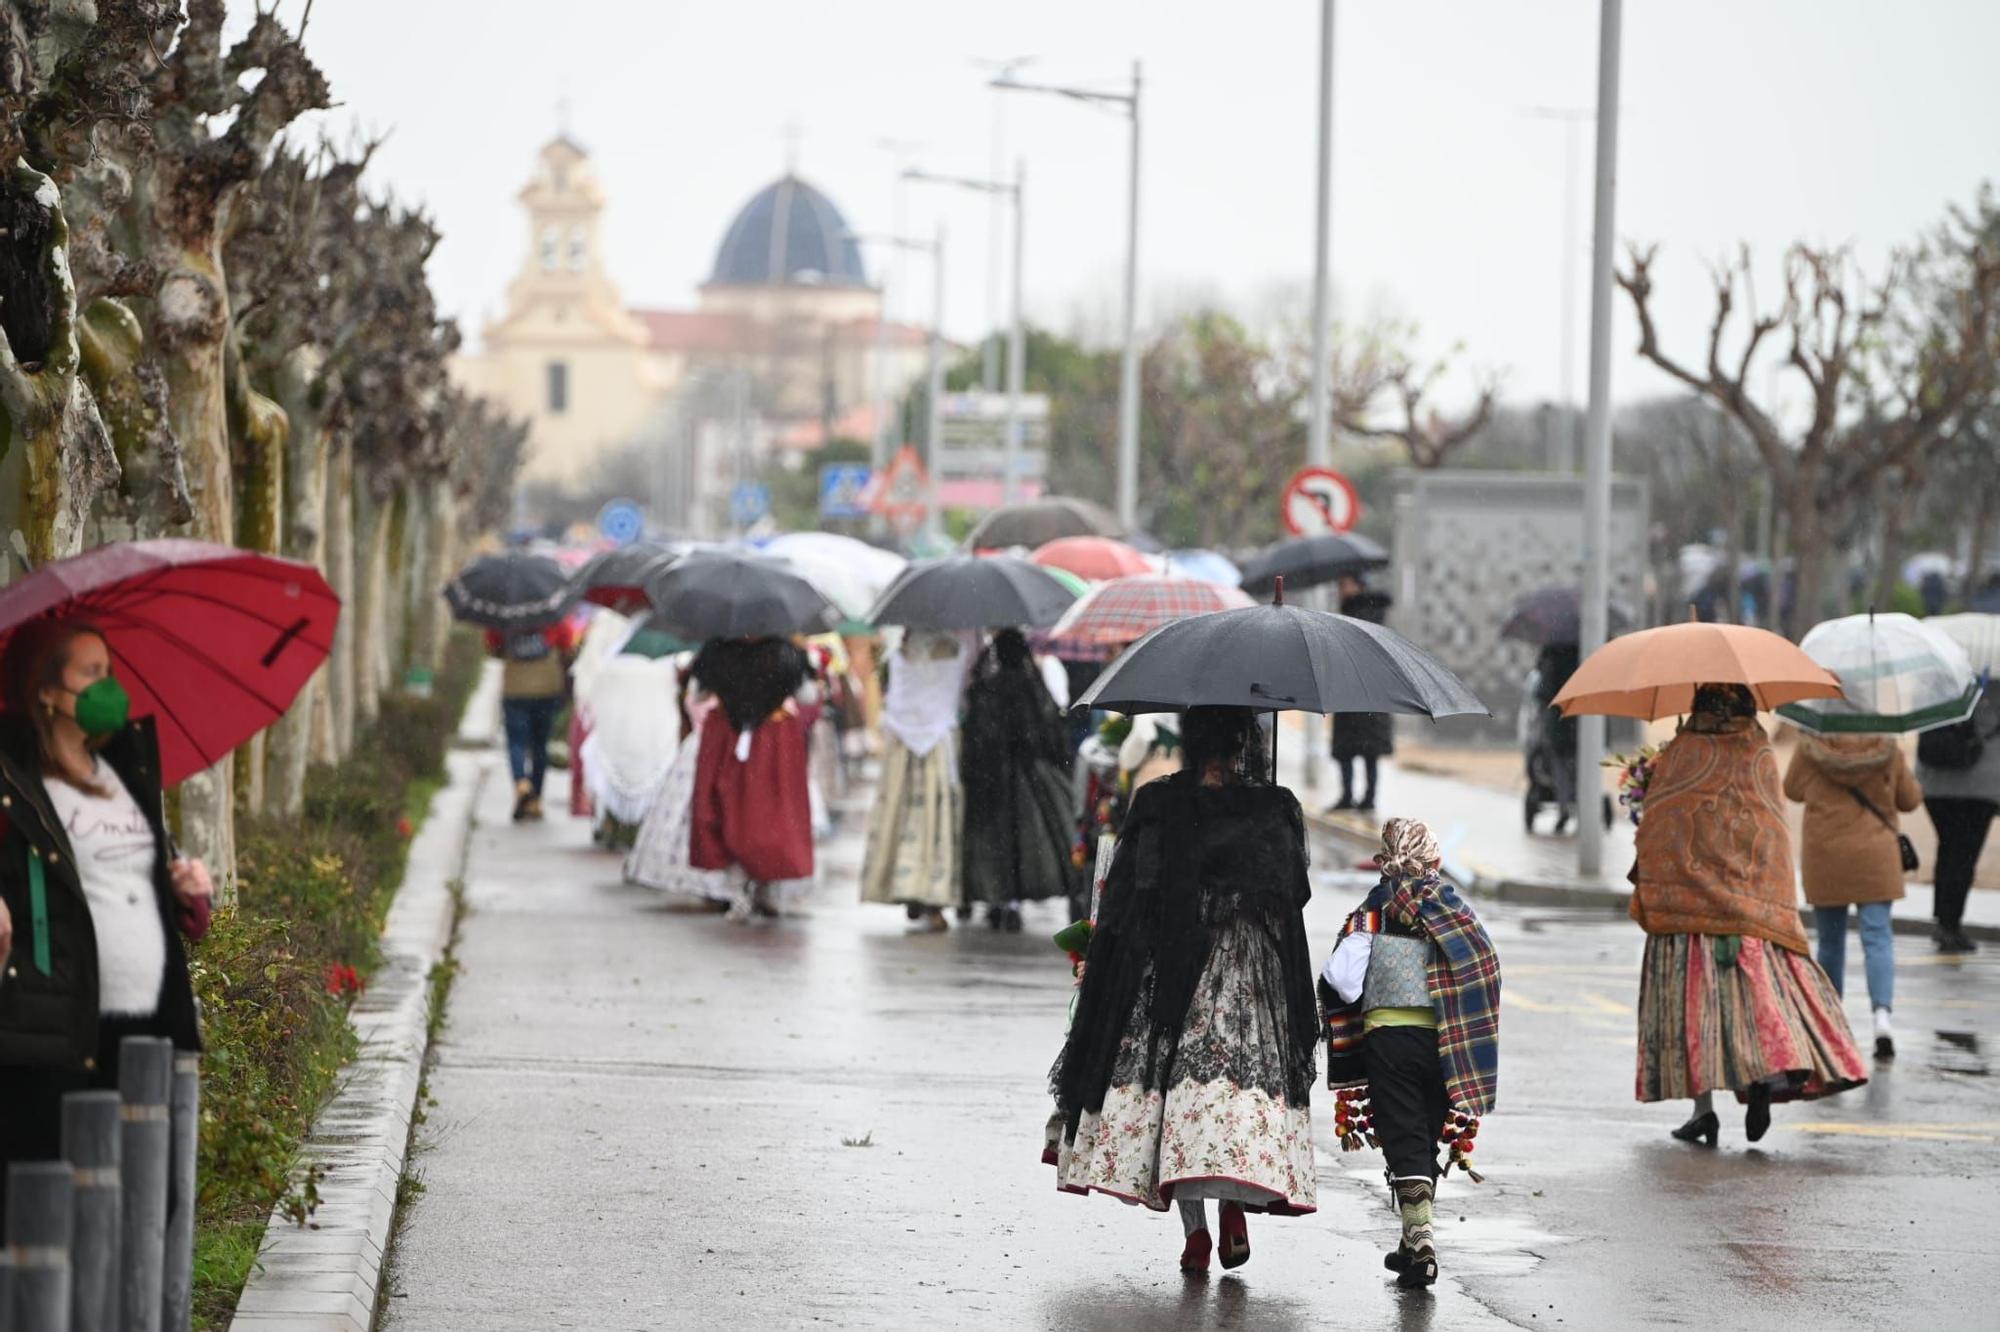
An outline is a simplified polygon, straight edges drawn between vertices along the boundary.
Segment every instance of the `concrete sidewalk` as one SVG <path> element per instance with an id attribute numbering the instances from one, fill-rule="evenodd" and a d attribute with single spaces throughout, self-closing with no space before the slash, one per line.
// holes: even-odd
<path id="1" fill-rule="evenodd" d="M 1309 818 L 1361 858 L 1377 848 L 1381 820 L 1395 816 L 1419 817 L 1432 825 L 1444 849 L 1447 869 L 1472 893 L 1534 905 L 1597 907 L 1623 913 L 1631 893 L 1625 876 L 1634 859 L 1634 827 L 1620 809 L 1606 838 L 1603 874 L 1593 879 L 1577 874 L 1575 836 L 1525 830 L 1521 796 L 1470 780 L 1460 780 L 1386 759 L 1381 766 L 1377 808 L 1372 815 L 1323 811 L 1338 792 L 1337 777 L 1330 775 L 1317 793 L 1306 789 L 1302 736 L 1288 728 L 1280 754 L 1280 774 L 1306 805 Z M 1911 880 L 1906 897 L 1893 904 L 1896 932 L 1928 936 L 1932 931 L 1932 891 L 1928 880 Z M 2000 941 L 2000 893 L 1975 889 L 1965 913 L 1965 931 L 1977 940 Z M 1539 824 L 1548 828 L 1552 819 L 1545 813 Z"/>

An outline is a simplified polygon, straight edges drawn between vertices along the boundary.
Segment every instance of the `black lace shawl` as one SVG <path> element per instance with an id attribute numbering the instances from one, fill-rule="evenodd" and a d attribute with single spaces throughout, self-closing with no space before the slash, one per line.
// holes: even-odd
<path id="1" fill-rule="evenodd" d="M 690 666 L 689 673 L 704 689 L 716 695 L 732 726 L 739 731 L 764 720 L 804 685 L 810 673 L 804 652 L 781 638 L 742 640 L 713 640 L 703 646 Z"/>
<path id="2" fill-rule="evenodd" d="M 1318 1018 L 1302 910 L 1310 895 L 1302 811 L 1292 792 L 1278 786 L 1243 784 L 1204 788 L 1194 773 L 1185 772 L 1145 785 L 1135 798 L 1107 878 L 1074 1021 L 1055 1075 L 1057 1100 L 1072 1125 L 1080 1112 L 1101 1110 L 1128 1021 L 1144 1022 L 1143 1086 L 1162 1091 L 1175 1080 L 1174 1053 L 1193 994 L 1218 931 L 1234 920 L 1248 918 L 1276 941 L 1283 981 L 1278 1003 L 1289 1044 L 1283 1090 L 1290 1104 L 1306 1105 L 1314 1079 Z M 1132 1013 L 1150 977 L 1152 997 L 1142 1020 Z"/>
<path id="3" fill-rule="evenodd" d="M 1067 775 L 1067 726 L 1024 647 L 1019 658 L 1009 663 L 994 647 L 983 653 L 967 691 L 961 733 L 961 781 L 965 796 L 963 863 L 964 894 L 968 902 L 1039 900 L 1068 894 L 1075 871 L 1070 858 L 1076 833 L 1075 812 Z"/>

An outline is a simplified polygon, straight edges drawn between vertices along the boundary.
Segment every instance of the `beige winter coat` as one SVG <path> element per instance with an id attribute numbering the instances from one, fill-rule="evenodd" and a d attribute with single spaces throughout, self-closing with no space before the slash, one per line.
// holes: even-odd
<path id="1" fill-rule="evenodd" d="M 1820 737 L 1805 733 L 1784 778 L 1784 795 L 1805 805 L 1800 862 L 1805 897 L 1812 906 L 1839 906 L 1900 899 L 1905 890 L 1896 833 L 1856 800 L 1849 787 L 1856 789 L 1891 820 L 1920 806 L 1923 794 L 1893 737 L 1864 735 Z"/>

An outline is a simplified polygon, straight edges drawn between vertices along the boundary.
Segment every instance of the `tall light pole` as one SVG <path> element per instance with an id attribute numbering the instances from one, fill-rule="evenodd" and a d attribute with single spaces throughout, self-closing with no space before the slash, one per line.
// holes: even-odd
<path id="1" fill-rule="evenodd" d="M 1002 265 L 1000 235 L 1004 222 L 1004 201 L 996 191 L 990 198 L 988 224 L 988 263 L 985 320 L 985 333 L 983 337 L 982 387 L 989 393 L 998 391 L 1000 384 L 1000 350 L 997 331 L 1001 301 Z M 1006 168 L 1005 99 L 996 88 L 993 103 L 989 177 L 994 180 L 1002 179 Z M 1008 79 L 1034 62 L 1034 56 L 1021 56 L 1000 60 L 973 60 L 974 65 L 989 72 L 993 79 Z"/>
<path id="2" fill-rule="evenodd" d="M 1309 397 L 1308 464 L 1324 467 L 1331 464 L 1329 332 L 1330 316 L 1330 250 L 1335 0 L 1321 0 L 1316 167 L 1316 219 L 1310 342 L 1312 359 Z M 1306 718 L 1306 789 L 1316 791 L 1320 786 L 1322 765 L 1321 718 L 1309 713 Z"/>
<path id="3" fill-rule="evenodd" d="M 933 309 L 927 344 L 927 414 L 924 445 L 924 461 L 928 473 L 925 503 L 925 529 L 933 537 L 938 533 L 937 467 L 942 415 L 941 407 L 944 373 L 943 363 L 944 271 L 945 229 L 941 221 L 932 240 L 927 241 L 898 234 L 869 236 L 849 231 L 847 237 L 859 243 L 886 246 L 902 252 L 927 253 L 933 260 Z"/>
<path id="4" fill-rule="evenodd" d="M 1021 414 L 1024 379 L 1025 344 L 1023 303 L 1024 213 L 1024 164 L 1017 160 L 1014 180 L 982 179 L 939 174 L 913 169 L 903 172 L 904 180 L 953 186 L 987 194 L 998 200 L 1012 198 L 1014 218 L 1013 286 L 1009 341 L 1007 404 L 1003 440 L 1003 502 L 1011 505 L 1018 501 L 1019 458 L 1021 438 Z"/>
<path id="5" fill-rule="evenodd" d="M 1595 195 L 1592 256 L 1589 403 L 1587 419 L 1580 656 L 1586 658 L 1604 644 L 1608 635 L 1609 529 L 1611 478 L 1611 329 L 1622 0 L 1601 0 L 1596 132 Z M 1605 738 L 1605 718 L 1589 714 L 1580 718 L 1577 752 L 1578 871 L 1585 880 L 1597 877 L 1603 868 L 1603 826 L 1599 811 L 1603 781 L 1600 770 Z"/>
<path id="6" fill-rule="evenodd" d="M 1124 283 L 1123 344 L 1120 386 L 1117 509 L 1120 522 L 1130 531 L 1137 527 L 1137 487 L 1139 416 L 1139 355 L 1137 325 L 1138 226 L 1139 222 L 1142 70 L 1138 61 L 1133 62 L 1130 90 L 1122 93 L 1048 84 L 1028 83 L 1006 75 L 993 80 L 991 86 L 1004 90 L 1053 94 L 1092 105 L 1122 108 L 1130 122 L 1130 155 L 1128 171 L 1127 245 Z"/>
<path id="7" fill-rule="evenodd" d="M 1565 172 L 1563 201 L 1560 345 L 1560 388 L 1563 416 L 1560 434 L 1551 431 L 1547 441 L 1549 470 L 1569 474 L 1576 469 L 1574 381 L 1574 318 L 1577 240 L 1576 235 L 1577 197 L 1581 128 L 1596 117 L 1593 109 L 1536 107 L 1523 111 L 1529 117 L 1562 122 L 1565 134 Z"/>

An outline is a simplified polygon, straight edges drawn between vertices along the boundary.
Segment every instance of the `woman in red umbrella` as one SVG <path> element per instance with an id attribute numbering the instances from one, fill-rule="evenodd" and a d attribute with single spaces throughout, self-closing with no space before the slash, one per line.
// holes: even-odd
<path id="1" fill-rule="evenodd" d="M 129 1035 L 166 1037 L 180 1050 L 199 1051 L 200 1043 L 183 938 L 198 939 L 206 931 L 213 888 L 202 863 L 174 856 L 162 818 L 162 767 L 153 720 L 128 718 L 129 700 L 112 667 L 106 634 L 82 619 L 43 618 L 14 631 L 0 660 L 5 712 L 0 718 L 0 1188 L 6 1161 L 49 1159 L 59 1156 L 61 1097 L 71 1090 L 118 1087 L 120 1040 Z"/>

